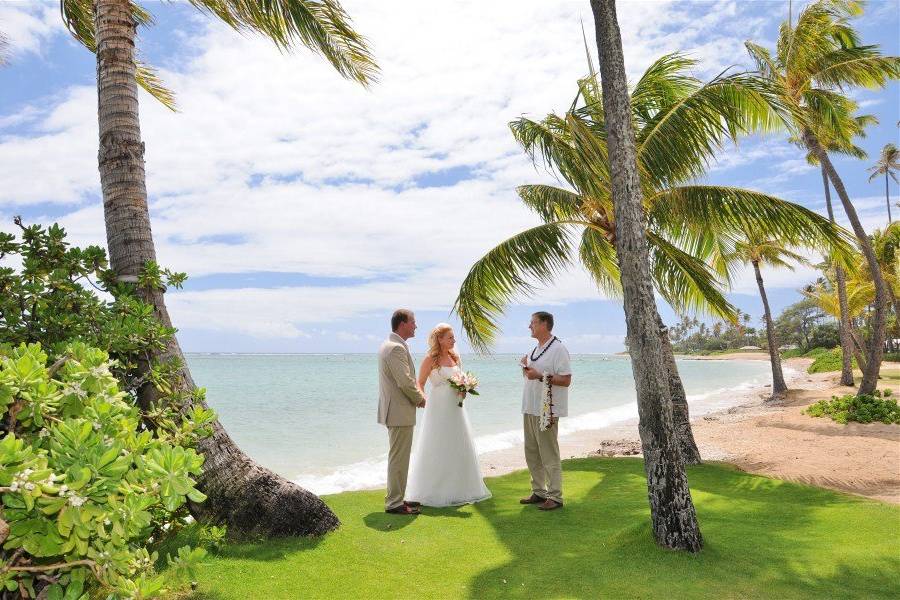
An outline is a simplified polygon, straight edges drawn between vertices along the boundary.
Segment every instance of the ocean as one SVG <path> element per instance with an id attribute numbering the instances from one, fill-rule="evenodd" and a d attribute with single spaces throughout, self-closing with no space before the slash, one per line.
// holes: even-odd
<path id="1" fill-rule="evenodd" d="M 206 388 L 208 404 L 216 411 L 226 429 L 244 451 L 264 465 L 320 495 L 384 485 L 387 438 L 385 428 L 376 422 L 378 389 L 376 354 L 188 354 L 186 358 L 197 384 Z M 578 430 L 595 429 L 638 416 L 629 357 L 614 355 L 572 355 L 573 382 L 569 401 L 569 417 L 561 420 L 561 436 Z M 480 395 L 465 400 L 480 454 L 521 444 L 521 377 L 516 355 L 462 356 L 464 368 L 478 375 Z M 677 361 L 694 416 L 733 405 L 741 392 L 770 382 L 770 367 L 766 361 Z"/>

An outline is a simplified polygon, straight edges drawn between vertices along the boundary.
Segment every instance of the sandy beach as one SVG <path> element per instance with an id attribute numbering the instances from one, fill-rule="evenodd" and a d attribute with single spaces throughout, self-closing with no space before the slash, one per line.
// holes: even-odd
<path id="1" fill-rule="evenodd" d="M 806 374 L 811 359 L 795 358 L 784 362 L 795 371 L 788 383 L 790 391 L 782 403 L 767 401 L 770 392 L 766 386 L 744 391 L 730 408 L 692 418 L 694 435 L 704 460 L 728 462 L 748 472 L 839 490 L 893 503 L 900 503 L 900 425 L 850 423 L 842 425 L 825 418 L 815 418 L 802 414 L 805 407 L 820 399 L 848 393 L 851 389 L 838 384 L 839 373 Z M 561 455 L 565 458 L 605 455 L 640 455 L 637 419 L 601 429 L 580 431 L 560 437 Z M 483 472 L 490 477 L 526 467 L 520 446 L 485 454 L 481 456 Z M 680 357 L 700 360 L 769 360 L 766 353 L 736 353 L 727 355 Z M 878 386 L 900 393 L 900 384 L 891 379 Z M 899 369 L 900 363 L 885 363 L 883 369 Z"/>

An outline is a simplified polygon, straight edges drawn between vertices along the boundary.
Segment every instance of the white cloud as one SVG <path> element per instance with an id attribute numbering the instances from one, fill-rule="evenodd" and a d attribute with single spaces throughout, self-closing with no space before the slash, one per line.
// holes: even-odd
<path id="1" fill-rule="evenodd" d="M 20 1 L 3 0 L 0 4 L 0 29 L 8 39 L 13 59 L 17 56 L 27 53 L 41 54 L 42 45 L 53 36 L 66 33 L 60 17 L 58 2 L 34 0 Z"/>
<path id="2" fill-rule="evenodd" d="M 381 82 L 368 91 L 340 79 L 325 62 L 305 51 L 286 56 L 258 37 L 244 37 L 210 20 L 179 40 L 185 60 L 169 60 L 161 75 L 177 94 L 180 112 L 172 114 L 142 92 L 141 109 L 153 227 L 161 263 L 194 276 L 269 271 L 361 278 L 368 282 L 352 287 L 213 290 L 170 294 L 171 311 L 180 328 L 238 331 L 256 337 L 303 337 L 314 323 L 335 322 L 404 304 L 423 309 L 448 310 L 468 266 L 494 244 L 536 221 L 514 196 L 516 184 L 549 180 L 547 173 L 537 172 L 511 139 L 506 123 L 521 114 L 539 117 L 570 106 L 575 80 L 586 72 L 580 20 L 594 46 L 588 2 L 465 2 L 443 3 L 375 3 L 352 0 L 344 3 L 360 31 L 370 38 L 382 69 Z M 0 117 L 0 128 L 31 123 L 29 135 L 0 137 L 0 203 L 18 209 L 49 202 L 73 208 L 60 220 L 79 244 L 105 241 L 96 162 L 96 98 L 93 88 L 72 87 L 59 96 Z M 619 15 L 631 78 L 663 53 L 685 48 L 701 61 L 696 75 L 706 77 L 746 60 L 743 39 L 758 36 L 765 21 L 748 16 L 748 5 L 733 1 L 695 2 L 620 2 Z M 34 48 L 59 29 L 56 8 L 50 16 L 43 4 L 36 10 L 15 9 L 20 48 Z M 595 288 L 582 274 L 571 274 L 540 299 L 559 303 L 599 297 Z M 416 179 L 453 168 L 468 168 L 474 176 L 445 187 L 416 187 Z M 724 169 L 754 159 L 750 155 L 726 153 Z M 772 156 L 766 141 L 755 148 L 759 155 Z M 241 243 L 208 242 L 225 235 Z"/>

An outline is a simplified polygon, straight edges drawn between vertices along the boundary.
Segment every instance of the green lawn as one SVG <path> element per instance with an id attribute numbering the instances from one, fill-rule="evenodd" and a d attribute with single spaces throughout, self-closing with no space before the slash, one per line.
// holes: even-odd
<path id="1" fill-rule="evenodd" d="M 202 569 L 194 599 L 261 598 L 775 598 L 900 598 L 900 508 L 822 489 L 745 474 L 727 466 L 713 464 L 690 468 L 689 477 L 705 541 L 703 553 L 692 555 L 662 550 L 652 543 L 642 463 L 635 459 L 581 459 L 564 461 L 566 508 L 546 514 L 516 501 L 529 490 L 526 471 L 487 480 L 494 497 L 477 505 L 451 509 L 427 509 L 419 517 L 401 517 L 382 513 L 382 492 L 354 492 L 325 497 L 344 523 L 340 530 L 321 539 L 299 539 L 229 545 L 214 555 Z"/>

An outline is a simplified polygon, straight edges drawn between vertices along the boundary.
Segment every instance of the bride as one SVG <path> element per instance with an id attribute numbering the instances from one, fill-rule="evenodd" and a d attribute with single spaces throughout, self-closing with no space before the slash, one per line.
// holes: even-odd
<path id="1" fill-rule="evenodd" d="M 448 383 L 448 378 L 461 369 L 459 356 L 455 349 L 455 338 L 451 326 L 443 323 L 436 326 L 429 335 L 429 350 L 421 365 L 418 384 L 423 393 L 427 381 L 431 386 L 412 456 L 406 495 L 407 501 L 435 507 L 453 506 L 482 501 L 492 496 L 481 477 L 472 431 L 465 407 L 459 407 L 460 396 Z"/>

